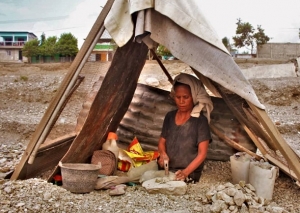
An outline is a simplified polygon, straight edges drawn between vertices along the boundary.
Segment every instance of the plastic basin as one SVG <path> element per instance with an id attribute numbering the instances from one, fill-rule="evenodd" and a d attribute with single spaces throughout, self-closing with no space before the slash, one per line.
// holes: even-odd
<path id="1" fill-rule="evenodd" d="M 90 164 L 82 163 L 61 163 L 60 161 L 59 165 L 61 169 L 62 179 L 62 187 L 73 193 L 88 193 L 92 191 L 93 191 L 97 181 L 99 169 L 101 168 L 101 165 Z"/>

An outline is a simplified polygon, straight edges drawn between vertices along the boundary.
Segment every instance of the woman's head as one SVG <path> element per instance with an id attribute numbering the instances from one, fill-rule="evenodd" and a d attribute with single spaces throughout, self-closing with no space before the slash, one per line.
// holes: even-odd
<path id="1" fill-rule="evenodd" d="M 194 106 L 191 90 L 191 89 L 189 85 L 178 82 L 177 81 L 174 85 L 174 93 L 175 91 L 174 98 L 175 102 L 179 111 L 186 112 L 191 112 Z"/>
<path id="2" fill-rule="evenodd" d="M 177 84 L 179 88 L 183 88 L 184 86 L 179 86 L 183 84 L 186 85 L 185 87 L 185 91 L 180 91 L 182 93 L 188 94 L 189 96 L 188 100 L 186 101 L 190 101 L 188 105 L 188 106 L 192 106 L 191 116 L 194 117 L 199 117 L 202 110 L 204 111 L 208 119 L 209 122 L 210 120 L 210 114 L 213 109 L 213 104 L 210 97 L 206 91 L 201 81 L 192 75 L 187 74 L 185 73 L 181 73 L 174 78 L 174 83 L 170 93 L 170 95 L 176 102 L 178 108 L 179 104 L 179 99 L 175 97 L 175 88 Z M 179 91 L 176 93 L 179 94 Z M 181 95 L 177 95 L 178 97 Z M 181 107 L 182 109 L 185 107 Z M 177 101 L 175 100 L 178 99 Z"/>

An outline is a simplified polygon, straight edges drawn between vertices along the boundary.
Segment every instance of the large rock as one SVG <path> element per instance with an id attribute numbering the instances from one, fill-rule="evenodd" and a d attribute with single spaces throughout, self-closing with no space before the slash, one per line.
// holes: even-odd
<path id="1" fill-rule="evenodd" d="M 154 171 L 156 170 L 150 170 L 145 172 L 144 172 L 141 177 L 139 181 L 141 183 L 142 183 L 148 180 L 156 178 L 164 178 L 164 181 L 173 181 L 177 178 L 176 177 L 175 173 L 171 172 L 170 171 L 168 176 L 165 175 L 165 171 L 163 170 Z"/>
<path id="2" fill-rule="evenodd" d="M 146 189 L 146 191 L 152 194 L 157 193 L 159 193 L 171 195 L 183 195 L 186 193 L 187 189 L 187 185 L 185 182 L 181 181 L 165 181 L 168 179 L 162 178 L 156 178 L 148 180 L 144 182 L 143 182 L 142 186 Z"/>

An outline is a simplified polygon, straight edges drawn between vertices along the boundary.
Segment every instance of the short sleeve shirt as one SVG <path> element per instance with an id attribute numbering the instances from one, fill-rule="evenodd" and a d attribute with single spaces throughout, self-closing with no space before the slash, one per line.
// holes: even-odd
<path id="1" fill-rule="evenodd" d="M 169 157 L 169 168 L 171 171 L 175 171 L 186 168 L 190 163 L 198 154 L 198 146 L 200 142 L 208 140 L 211 141 L 211 135 L 207 119 L 202 113 L 198 118 L 194 117 L 190 117 L 185 123 L 181 125 L 177 125 L 175 122 L 175 118 L 177 110 L 166 113 L 164 121 L 161 135 L 166 141 L 166 152 Z M 196 172 L 201 170 L 201 165 L 194 171 Z"/>

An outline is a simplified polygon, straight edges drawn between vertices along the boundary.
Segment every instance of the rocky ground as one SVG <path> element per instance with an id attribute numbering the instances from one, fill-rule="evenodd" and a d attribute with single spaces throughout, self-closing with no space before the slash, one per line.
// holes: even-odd
<path id="1" fill-rule="evenodd" d="M 31 136 L 63 79 L 70 64 L 39 64 L 33 65 L 0 63 L 0 177 L 0 212 L 206 212 L 213 211 L 214 201 L 205 200 L 206 193 L 213 187 L 217 188 L 231 181 L 230 162 L 208 161 L 206 165 L 200 182 L 196 184 L 189 184 L 187 194 L 183 196 L 175 196 L 159 194 L 149 194 L 140 186 L 127 187 L 125 195 L 117 197 L 109 196 L 107 190 L 94 191 L 88 194 L 73 194 L 60 187 L 47 182 L 41 178 L 32 179 L 21 181 L 10 181 L 4 178 L 6 174 L 13 170 L 15 166 L 19 161 L 29 141 Z M 286 141 L 296 152 L 300 153 L 300 77 L 296 78 L 256 79 L 250 80 L 260 100 L 267 108 L 267 112 Z M 85 66 L 81 74 L 86 78 L 73 95 L 58 120 L 49 138 L 55 138 L 74 130 L 76 119 L 86 95 L 90 90 L 95 80 L 105 73 L 98 67 L 108 67 L 109 63 L 89 62 Z M 266 212 L 300 212 L 299 186 L 288 176 L 281 172 L 276 180 L 273 195 L 273 203 L 267 205 Z M 153 61 L 149 61 L 142 72 L 139 83 L 158 84 L 160 88 L 169 89 L 170 85 L 158 65 Z M 164 61 L 165 65 L 171 74 L 175 75 L 182 71 L 189 72 L 189 68 L 183 63 L 176 61 Z M 248 61 L 242 60 L 237 62 L 241 68 L 278 63 L 286 63 L 286 61 Z M 238 212 L 233 209 L 223 212 Z"/>

